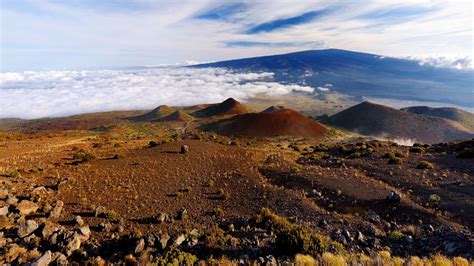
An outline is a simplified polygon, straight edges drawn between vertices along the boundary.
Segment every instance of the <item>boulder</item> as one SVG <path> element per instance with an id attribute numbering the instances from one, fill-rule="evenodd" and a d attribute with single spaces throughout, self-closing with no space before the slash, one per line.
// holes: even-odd
<path id="1" fill-rule="evenodd" d="M 0 216 L 2 215 L 7 216 L 9 211 L 7 206 L 3 206 L 5 207 L 0 208 Z"/>
<path id="2" fill-rule="evenodd" d="M 189 146 L 187 145 L 182 145 L 180 151 L 181 154 L 185 154 L 189 152 Z"/>
<path id="3" fill-rule="evenodd" d="M 39 208 L 37 204 L 31 201 L 27 200 L 22 200 L 18 205 L 16 208 L 17 208 L 21 216 L 22 215 L 27 215 L 34 214 L 38 209 Z"/>
<path id="4" fill-rule="evenodd" d="M 39 227 L 37 223 L 33 220 L 28 220 L 26 221 L 22 221 L 19 225 L 17 233 L 18 237 L 23 238 L 28 236 L 31 234 Z"/>
<path id="5" fill-rule="evenodd" d="M 40 257 L 35 260 L 30 264 L 33 266 L 45 266 L 49 265 L 52 261 L 52 255 L 51 251 L 48 250 Z"/>
<path id="6" fill-rule="evenodd" d="M 134 252 L 135 254 L 139 254 L 140 253 L 144 250 L 145 246 L 145 240 L 142 238 L 140 238 L 135 245 Z"/>
<path id="7" fill-rule="evenodd" d="M 51 212 L 50 211 L 49 217 L 53 219 L 59 219 L 63 208 L 64 203 L 60 200 L 59 200 L 57 201 L 56 201 L 55 205 Z"/>
<path id="8" fill-rule="evenodd" d="M 396 191 L 392 190 L 388 193 L 388 194 L 386 198 L 387 200 L 388 201 L 392 203 L 398 203 L 400 202 L 402 197 L 400 193 Z"/>

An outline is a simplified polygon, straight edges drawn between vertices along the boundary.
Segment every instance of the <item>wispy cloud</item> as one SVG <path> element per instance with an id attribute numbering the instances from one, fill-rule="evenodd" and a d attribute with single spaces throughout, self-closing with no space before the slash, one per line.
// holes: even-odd
<path id="1" fill-rule="evenodd" d="M 311 11 L 300 15 L 282 19 L 279 19 L 257 25 L 245 31 L 246 34 L 256 34 L 264 32 L 269 32 L 280 29 L 302 24 L 307 23 L 316 19 L 320 17 L 329 12 L 329 10 L 322 10 L 318 11 Z"/>
<path id="2" fill-rule="evenodd" d="M 211 7 L 211 9 L 207 9 L 201 12 L 199 12 L 193 17 L 197 19 L 212 20 L 219 20 L 230 21 L 230 20 L 235 18 L 237 14 L 241 13 L 248 7 L 243 3 L 231 3 L 215 7 Z"/>
<path id="3" fill-rule="evenodd" d="M 177 106 L 219 102 L 229 97 L 245 100 L 257 94 L 280 95 L 287 94 L 294 91 L 313 92 L 313 88 L 295 85 L 284 85 L 272 81 L 272 73 L 234 73 L 224 69 L 214 68 L 205 69 L 189 68 L 173 68 L 165 67 L 144 69 L 126 70 L 67 71 L 0 73 L 0 118 L 14 117 L 25 118 L 36 118 L 115 110 L 127 110 L 150 109 L 162 104 L 173 105 Z"/>
<path id="4" fill-rule="evenodd" d="M 318 49 L 325 48 L 327 44 L 323 41 L 319 41 L 297 42 L 276 42 L 254 41 L 230 41 L 225 43 L 227 46 L 232 47 L 271 47 L 269 48 L 276 47 L 306 47 L 309 49 Z"/>
<path id="5" fill-rule="evenodd" d="M 327 47 L 370 52 L 392 56 L 466 56 L 472 54 L 473 41 L 472 36 L 472 2 L 468 0 L 447 1 L 443 0 L 410 0 L 390 1 L 366 0 L 363 4 L 359 1 L 307 1 L 303 0 L 247 1 L 186 0 L 182 1 L 159 1 L 145 0 L 135 1 L 117 0 L 105 1 L 3 0 L 1 4 L 0 71 L 76 69 L 87 67 L 170 64 L 186 60 L 211 61 L 294 51 L 308 48 L 308 42 L 324 41 Z M 444 33 L 451 33 L 448 38 Z"/>

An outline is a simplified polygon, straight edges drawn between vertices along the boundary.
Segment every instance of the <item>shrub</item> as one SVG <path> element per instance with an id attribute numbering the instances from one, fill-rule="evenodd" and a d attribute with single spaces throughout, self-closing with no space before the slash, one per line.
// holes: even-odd
<path id="1" fill-rule="evenodd" d="M 344 257 L 340 255 L 336 255 L 328 252 L 324 252 L 322 256 L 322 259 L 323 265 L 336 266 L 346 266 L 347 264 L 347 263 Z"/>
<path id="2" fill-rule="evenodd" d="M 208 185 L 207 183 L 208 187 L 213 187 L 215 184 L 215 180 L 211 179 L 209 179 L 208 181 Z"/>
<path id="3" fill-rule="evenodd" d="M 437 202 L 441 201 L 441 197 L 440 196 L 436 194 L 432 194 L 431 196 L 430 194 L 429 201 L 432 202 Z"/>
<path id="4" fill-rule="evenodd" d="M 216 226 L 212 226 L 205 231 L 201 238 L 204 238 L 200 240 L 202 240 L 208 248 L 215 248 L 222 247 L 226 246 L 226 245 L 231 238 L 231 236 L 227 234 L 226 234 L 224 230 Z"/>
<path id="5" fill-rule="evenodd" d="M 395 157 L 402 158 L 406 157 L 406 154 L 400 152 L 396 152 L 395 155 Z"/>
<path id="6" fill-rule="evenodd" d="M 222 217 L 224 216 L 224 212 L 221 208 L 217 207 L 215 208 L 214 208 L 212 213 L 213 213 L 214 216 L 218 217 Z"/>
<path id="7" fill-rule="evenodd" d="M 117 216 L 116 212 L 113 210 L 107 210 L 104 214 L 106 218 L 113 219 L 115 219 Z"/>
<path id="8" fill-rule="evenodd" d="M 394 257 L 393 260 L 393 265 L 396 266 L 403 266 L 404 264 L 404 260 L 399 257 Z"/>
<path id="9" fill-rule="evenodd" d="M 429 163 L 431 162 L 426 161 L 422 161 L 418 163 L 416 167 L 418 169 L 433 169 L 433 164 Z"/>
<path id="10" fill-rule="evenodd" d="M 386 152 L 383 156 L 383 158 L 386 158 L 391 159 L 396 157 L 393 153 L 389 152 Z"/>
<path id="11" fill-rule="evenodd" d="M 460 257 L 455 257 L 454 256 L 453 261 L 454 266 L 468 266 L 469 264 L 468 260 L 464 258 Z"/>
<path id="12" fill-rule="evenodd" d="M 276 245 L 277 249 L 284 253 L 291 254 L 295 254 L 300 253 L 315 256 L 322 254 L 326 249 L 325 240 L 322 236 L 313 234 L 310 229 L 302 226 L 293 226 L 288 230 L 284 230 L 280 231 L 277 235 L 276 241 Z"/>
<path id="13" fill-rule="evenodd" d="M 403 160 L 401 158 L 395 157 L 394 158 L 390 158 L 388 162 L 388 164 L 395 164 L 399 165 L 403 163 Z"/>
<path id="14" fill-rule="evenodd" d="M 378 254 L 379 256 L 383 261 L 386 265 L 389 265 L 391 260 L 391 255 L 389 251 L 379 251 Z"/>
<path id="15" fill-rule="evenodd" d="M 404 234 L 400 231 L 399 230 L 395 230 L 391 232 L 388 237 L 391 239 L 396 240 L 398 240 L 402 238 Z"/>
<path id="16" fill-rule="evenodd" d="M 260 212 L 256 217 L 255 220 L 257 224 L 269 226 L 271 231 L 278 233 L 281 231 L 288 230 L 291 228 L 292 224 L 286 219 L 274 213 L 270 210 L 267 208 L 262 208 Z"/>
<path id="17" fill-rule="evenodd" d="M 431 265 L 434 266 L 450 266 L 452 265 L 451 261 L 447 258 L 441 255 L 436 255 L 431 258 Z"/>
<path id="18" fill-rule="evenodd" d="M 218 194 L 218 198 L 223 200 L 227 200 L 230 199 L 230 194 L 229 192 L 224 190 L 225 189 L 219 189 Z"/>
<path id="19" fill-rule="evenodd" d="M 190 253 L 185 252 L 180 250 L 176 248 L 171 248 L 164 253 L 162 257 L 158 257 L 155 261 L 156 265 L 161 266 L 165 266 L 173 265 L 171 266 L 188 265 L 193 265 L 197 261 L 197 257 Z"/>
<path id="20" fill-rule="evenodd" d="M 417 147 L 413 147 L 409 149 L 409 152 L 412 153 L 418 153 L 422 154 L 426 152 L 425 149 L 425 148 L 418 146 Z"/>
<path id="21" fill-rule="evenodd" d="M 315 259 L 312 256 L 300 254 L 297 254 L 295 258 L 295 265 L 298 266 L 312 266 L 317 265 L 317 263 Z"/>
<path id="22" fill-rule="evenodd" d="M 76 161 L 84 162 L 88 162 L 91 161 L 97 157 L 91 153 L 85 151 L 81 149 L 82 150 L 80 150 L 74 154 L 72 159 Z"/>

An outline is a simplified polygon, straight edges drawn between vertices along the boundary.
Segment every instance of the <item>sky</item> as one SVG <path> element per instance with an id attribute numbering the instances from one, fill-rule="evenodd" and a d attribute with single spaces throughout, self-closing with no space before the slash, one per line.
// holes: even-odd
<path id="1" fill-rule="evenodd" d="M 213 61 L 313 49 L 335 48 L 367 52 L 389 56 L 429 58 L 473 57 L 473 1 L 442 0 L 378 1 L 345 1 L 341 0 L 319 1 L 276 0 L 242 1 L 102 0 L 1 0 L 0 5 L 0 72 L 96 69 L 132 66 L 151 66 Z"/>

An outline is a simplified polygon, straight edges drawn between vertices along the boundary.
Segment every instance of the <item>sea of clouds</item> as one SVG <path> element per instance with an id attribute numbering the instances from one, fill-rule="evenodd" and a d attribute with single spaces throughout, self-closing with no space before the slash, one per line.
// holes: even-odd
<path id="1" fill-rule="evenodd" d="M 271 81 L 274 73 L 238 73 L 219 68 L 159 67 L 155 68 L 116 70 L 59 71 L 0 73 L 0 118 L 22 118 L 26 119 L 63 116 L 84 113 L 118 110 L 129 110 L 152 109 L 161 104 L 180 106 L 219 102 L 231 97 L 244 101 L 258 94 L 266 94 L 271 96 L 287 94 L 296 91 L 312 93 L 314 89 L 306 86 L 290 85 L 285 85 Z"/>

